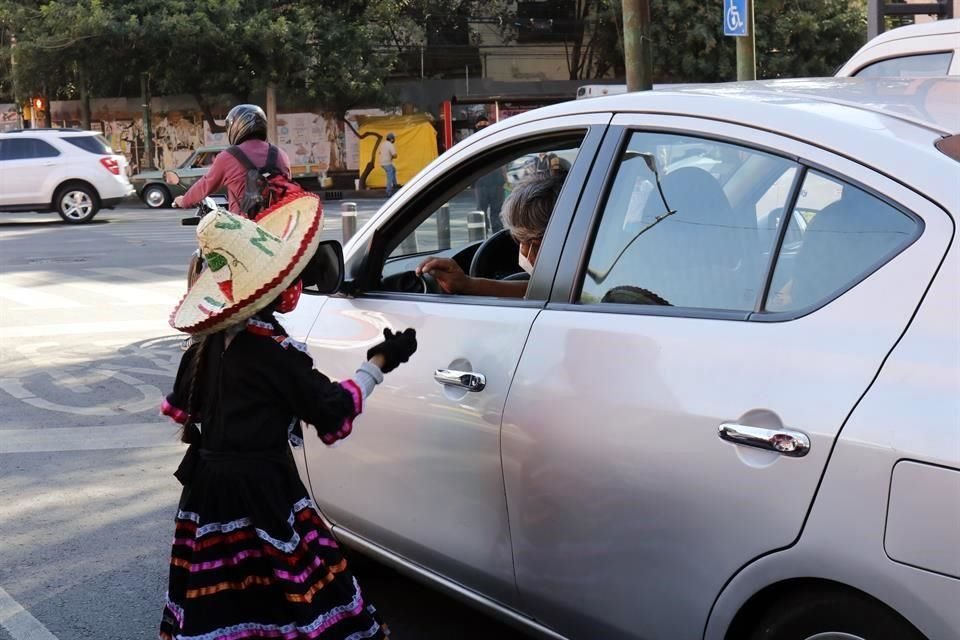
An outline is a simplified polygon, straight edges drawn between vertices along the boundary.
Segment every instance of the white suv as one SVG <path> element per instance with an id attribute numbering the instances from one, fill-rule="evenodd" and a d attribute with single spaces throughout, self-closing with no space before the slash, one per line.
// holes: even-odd
<path id="1" fill-rule="evenodd" d="M 94 132 L 75 129 L 25 129 L 0 132 L 0 211 L 56 211 L 67 223 L 83 223 L 91 221 L 101 207 L 111 208 L 135 192 L 127 176 L 127 162 L 124 156 L 116 153 L 102 136 Z"/>

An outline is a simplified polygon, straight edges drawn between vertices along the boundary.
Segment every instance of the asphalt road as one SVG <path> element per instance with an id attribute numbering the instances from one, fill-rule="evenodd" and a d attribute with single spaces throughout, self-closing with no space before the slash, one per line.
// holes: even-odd
<path id="1" fill-rule="evenodd" d="M 184 268 L 195 243 L 194 228 L 180 226 L 181 211 L 149 211 L 137 206 L 101 212 L 90 225 L 65 225 L 53 214 L 0 214 L 0 496 L 0 640 L 129 640 L 155 638 L 164 592 L 173 515 L 180 487 L 171 474 L 183 453 L 174 426 L 157 415 L 158 402 L 171 384 L 179 358 L 180 338 L 166 324 L 167 315 L 182 294 Z M 399 639 L 520 639 L 514 632 L 377 564 L 357 562 L 357 576 Z M 329 206 L 324 237 L 339 238 L 338 205 Z M 379 201 L 358 202 L 361 225 L 377 208 Z"/>

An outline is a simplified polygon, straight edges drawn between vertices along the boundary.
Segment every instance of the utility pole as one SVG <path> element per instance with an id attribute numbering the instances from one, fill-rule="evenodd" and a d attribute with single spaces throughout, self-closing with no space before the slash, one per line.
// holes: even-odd
<path id="1" fill-rule="evenodd" d="M 266 102 L 267 132 L 268 142 L 276 145 L 276 87 L 275 83 L 271 82 L 267 84 L 266 93 Z"/>
<path id="2" fill-rule="evenodd" d="M 146 164 L 146 169 L 155 169 L 154 160 L 154 142 L 152 134 L 152 113 L 151 102 L 152 98 L 150 89 L 149 76 L 148 72 L 141 72 L 141 87 L 142 107 L 143 129 Z"/>
<path id="3" fill-rule="evenodd" d="M 746 4 L 746 24 L 747 36 L 737 38 L 737 79 L 741 81 L 746 80 L 756 80 L 755 43 L 754 0 L 745 0 Z"/>
<path id="4" fill-rule="evenodd" d="M 16 68 L 16 45 L 17 41 L 15 33 L 10 36 L 11 58 L 11 73 L 13 94 L 17 116 L 17 128 L 24 128 L 23 107 L 18 91 Z"/>
<path id="5" fill-rule="evenodd" d="M 652 89 L 652 42 L 650 36 L 650 0 L 622 0 L 624 23 L 624 48 L 627 91 L 632 92 Z"/>

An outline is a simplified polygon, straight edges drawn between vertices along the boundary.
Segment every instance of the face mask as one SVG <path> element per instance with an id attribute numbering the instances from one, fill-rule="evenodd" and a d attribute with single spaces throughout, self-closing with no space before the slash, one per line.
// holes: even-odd
<path id="1" fill-rule="evenodd" d="M 280 302 L 277 308 L 277 312 L 282 313 L 288 313 L 296 308 L 302 292 L 303 286 L 302 280 L 298 280 L 280 294 Z"/>
<path id="2" fill-rule="evenodd" d="M 520 250 L 518 257 L 518 263 L 521 268 L 527 273 L 532 275 L 533 269 L 534 269 L 533 265 L 524 254 Z"/>

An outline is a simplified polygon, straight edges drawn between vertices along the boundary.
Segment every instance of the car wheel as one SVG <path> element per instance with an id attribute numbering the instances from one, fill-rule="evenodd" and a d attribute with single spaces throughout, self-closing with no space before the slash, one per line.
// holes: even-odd
<path id="1" fill-rule="evenodd" d="M 70 185 L 60 190 L 55 199 L 56 209 L 62 219 L 67 223 L 76 224 L 86 223 L 93 219 L 99 208 L 96 194 L 91 188 L 83 185 Z"/>
<path id="2" fill-rule="evenodd" d="M 149 208 L 156 209 L 169 207 L 172 201 L 171 195 L 166 188 L 160 185 L 149 185 L 142 191 L 142 198 L 144 202 Z"/>
<path id="3" fill-rule="evenodd" d="M 865 595 L 850 591 L 830 587 L 806 590 L 787 599 L 778 601 L 764 614 L 749 636 L 750 640 L 924 640 L 923 636 L 906 620 L 879 602 Z"/>

